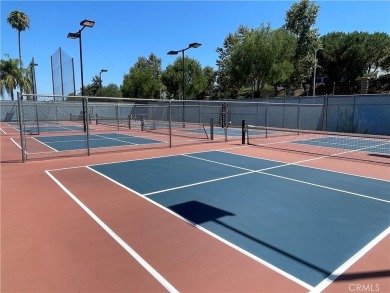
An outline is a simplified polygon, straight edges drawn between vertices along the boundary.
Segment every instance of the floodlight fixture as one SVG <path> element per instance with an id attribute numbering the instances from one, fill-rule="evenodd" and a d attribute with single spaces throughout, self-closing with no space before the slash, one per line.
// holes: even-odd
<path id="1" fill-rule="evenodd" d="M 196 43 L 190 43 L 187 48 L 186 48 L 179 50 L 172 50 L 167 53 L 169 55 L 177 55 L 180 51 L 182 54 L 182 83 L 183 81 L 182 88 L 182 99 L 185 100 L 185 85 L 184 66 L 184 51 L 185 51 L 191 48 L 197 48 L 201 46 L 201 45 L 202 44 L 194 42 Z M 184 111 L 183 110 L 183 114 L 184 116 Z M 184 121 L 184 117 L 183 118 L 183 123 Z"/>
<path id="2" fill-rule="evenodd" d="M 81 21 L 80 24 L 81 26 L 86 27 L 91 27 L 91 28 L 95 25 L 95 21 L 84 19 L 86 20 Z"/>
<path id="3" fill-rule="evenodd" d="M 76 33 L 68 33 L 67 39 L 68 38 L 72 39 L 76 39 L 80 38 L 80 33 L 78 32 Z"/>
<path id="4" fill-rule="evenodd" d="M 197 48 L 201 46 L 201 44 L 199 43 L 191 43 L 190 45 L 189 43 L 189 48 Z"/>
<path id="5" fill-rule="evenodd" d="M 181 51 L 174 51 L 172 50 L 167 53 L 169 55 L 176 55 Z"/>

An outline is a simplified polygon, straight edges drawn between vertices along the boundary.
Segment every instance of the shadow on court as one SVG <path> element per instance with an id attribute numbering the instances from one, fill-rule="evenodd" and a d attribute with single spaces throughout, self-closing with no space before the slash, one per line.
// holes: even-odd
<path id="1" fill-rule="evenodd" d="M 218 208 L 196 201 L 191 201 L 183 203 L 177 205 L 169 206 L 169 210 L 170 209 L 181 216 L 195 224 L 200 225 L 207 222 L 213 222 L 226 228 L 246 238 L 270 249 L 278 253 L 288 257 L 296 261 L 321 273 L 325 278 L 332 275 L 332 273 L 304 260 L 293 255 L 275 246 L 256 238 L 233 227 L 223 222 L 218 219 L 227 216 L 235 216 L 234 214 Z"/>

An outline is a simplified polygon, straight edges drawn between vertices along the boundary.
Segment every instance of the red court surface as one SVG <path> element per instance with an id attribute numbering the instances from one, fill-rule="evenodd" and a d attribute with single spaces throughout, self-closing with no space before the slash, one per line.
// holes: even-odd
<path id="1" fill-rule="evenodd" d="M 310 290 L 272 268 L 253 259 L 142 198 L 85 168 L 72 169 L 73 167 L 211 150 L 222 149 L 234 153 L 291 163 L 306 160 L 302 165 L 384 180 L 390 180 L 389 165 L 370 164 L 347 160 L 324 158 L 316 161 L 307 155 L 243 146 L 237 142 L 205 144 L 117 153 L 36 161 L 20 162 L 20 152 L 7 136 L 1 136 L 1 292 L 160 292 L 173 291 L 168 285 L 181 292 L 306 292 Z M 344 269 L 341 276 L 324 287 L 324 292 L 357 292 L 362 291 L 390 292 L 389 272 L 390 268 L 390 239 L 388 235 Z M 130 248 L 126 249 L 100 226 L 53 181 L 45 171 L 56 170 L 50 172 L 120 237 Z M 157 274 L 151 274 L 137 257 L 139 256 L 156 270 Z"/>

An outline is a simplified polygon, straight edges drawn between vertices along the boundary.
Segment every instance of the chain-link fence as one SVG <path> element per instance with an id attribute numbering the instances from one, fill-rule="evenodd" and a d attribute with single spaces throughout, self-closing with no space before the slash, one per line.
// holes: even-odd
<path id="1" fill-rule="evenodd" d="M 24 160 L 71 156 L 80 156 L 117 151 L 129 151 L 139 149 L 170 147 L 188 144 L 219 142 L 242 139 L 242 121 L 246 120 L 247 124 L 261 126 L 293 129 L 330 131 L 390 135 L 390 95 L 333 96 L 281 99 L 261 99 L 257 101 L 194 101 L 158 100 L 91 98 L 53 96 L 43 95 L 24 95 L 17 101 L 1 101 L 1 125 L 2 135 L 9 135 L 17 149 L 21 150 Z"/>

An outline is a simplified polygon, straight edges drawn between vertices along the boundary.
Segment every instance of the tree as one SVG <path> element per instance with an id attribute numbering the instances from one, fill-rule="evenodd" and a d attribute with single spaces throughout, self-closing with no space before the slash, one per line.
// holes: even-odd
<path id="1" fill-rule="evenodd" d="M 12 100 L 14 100 L 14 90 L 18 87 L 28 92 L 32 91 L 31 90 L 31 80 L 27 76 L 27 71 L 19 66 L 19 59 L 11 59 L 7 54 L 8 60 L 0 59 L 0 80 L 1 96 L 4 97 L 4 92 L 8 93 Z"/>
<path id="2" fill-rule="evenodd" d="M 23 62 L 22 64 L 21 51 L 21 32 L 27 29 L 29 29 L 30 25 L 30 21 L 28 16 L 24 13 L 16 10 L 11 12 L 7 18 L 7 23 L 11 25 L 12 28 L 18 30 L 18 38 L 19 58 L 19 65 L 21 69 L 23 64 Z"/>
<path id="3" fill-rule="evenodd" d="M 229 73 L 240 85 L 252 85 L 254 89 L 254 97 L 259 98 L 262 91 L 267 84 L 272 85 L 284 81 L 290 77 L 293 67 L 291 62 L 295 49 L 295 38 L 289 33 L 282 29 L 272 30 L 270 25 L 262 25 L 261 27 L 252 30 L 246 33 L 242 40 L 233 47 L 231 51 Z"/>
<path id="4" fill-rule="evenodd" d="M 387 72 L 390 72 L 390 46 L 384 50 L 384 54 L 379 61 L 379 65 L 382 69 L 383 70 Z"/>
<path id="5" fill-rule="evenodd" d="M 293 64 L 294 66 L 294 72 L 290 81 L 293 85 L 298 86 L 311 75 L 311 69 L 314 65 L 314 50 L 322 46 L 319 38 L 318 29 L 312 28 L 316 23 L 316 19 L 319 11 L 319 6 L 309 0 L 301 0 L 300 2 L 294 3 L 286 13 L 284 28 L 290 32 L 293 33 L 297 41 Z"/>
<path id="6" fill-rule="evenodd" d="M 99 96 L 100 94 L 100 90 L 101 80 L 99 76 L 100 75 L 95 75 L 92 80 L 92 84 L 87 84 L 89 85 L 84 86 L 84 95 L 92 97 L 93 96 Z"/>
<path id="7" fill-rule="evenodd" d="M 205 88 L 203 93 L 202 94 L 202 98 L 207 97 L 212 97 L 215 89 L 216 75 L 216 73 L 213 67 L 209 66 L 207 66 L 203 69 L 203 73 L 206 79 L 206 88 Z"/>
<path id="8" fill-rule="evenodd" d="M 161 58 L 158 58 L 155 54 L 151 53 L 148 58 L 143 57 L 139 57 L 137 62 L 130 68 L 129 73 L 125 75 L 121 89 L 122 93 L 124 97 L 141 98 L 160 98 L 161 78 Z"/>
<path id="9" fill-rule="evenodd" d="M 185 57 L 184 62 L 184 72 L 185 94 L 185 99 L 192 99 L 197 98 L 204 92 L 207 87 L 207 81 L 201 66 L 199 62 L 189 57 Z M 178 57 L 174 62 L 174 64 L 167 66 L 166 70 L 162 73 L 162 81 L 167 89 L 168 95 L 177 99 L 182 99 L 183 73 L 182 57 Z"/>
<path id="10" fill-rule="evenodd" d="M 324 45 L 324 49 L 319 52 L 319 63 L 321 65 L 323 73 L 327 75 L 329 83 L 341 83 L 339 82 L 349 83 L 353 82 L 358 78 L 370 73 L 372 68 L 376 71 L 380 63 L 381 57 L 386 55 L 385 46 L 379 42 L 374 41 L 377 47 L 373 48 L 370 44 L 374 39 L 378 41 L 375 36 L 362 32 L 353 32 L 347 34 L 343 32 L 333 32 L 321 37 L 321 40 Z M 376 52 L 374 51 L 380 51 L 380 54 Z"/>
<path id="11" fill-rule="evenodd" d="M 218 69 L 216 79 L 218 95 L 227 98 L 236 98 L 241 87 L 240 82 L 235 77 L 231 75 L 231 54 L 233 49 L 235 45 L 241 42 L 244 37 L 250 30 L 247 26 L 240 25 L 234 34 L 230 33 L 224 40 L 223 47 L 217 47 L 218 58 L 217 63 Z"/>
<path id="12" fill-rule="evenodd" d="M 109 84 L 106 86 L 102 87 L 102 96 L 107 97 L 121 97 L 121 92 L 118 86 L 119 85 L 113 84 Z"/>
<path id="13" fill-rule="evenodd" d="M 390 36 L 385 33 L 374 32 L 376 33 L 366 35 L 366 40 L 365 47 L 367 58 L 367 64 L 365 73 L 369 74 L 371 71 L 375 73 L 381 68 L 385 70 L 386 66 L 383 62 L 384 58 L 389 55 L 390 41 Z"/>

